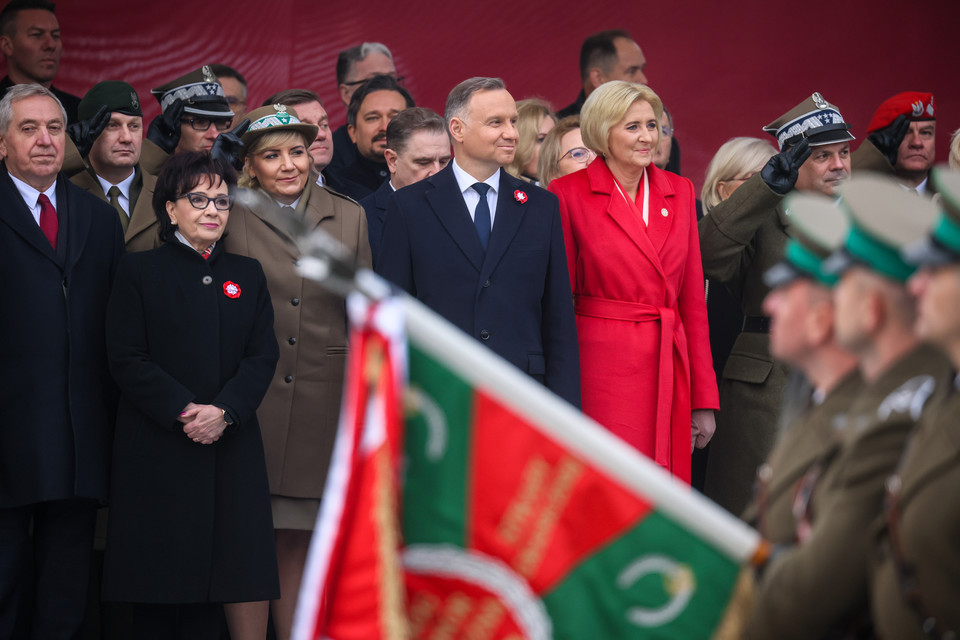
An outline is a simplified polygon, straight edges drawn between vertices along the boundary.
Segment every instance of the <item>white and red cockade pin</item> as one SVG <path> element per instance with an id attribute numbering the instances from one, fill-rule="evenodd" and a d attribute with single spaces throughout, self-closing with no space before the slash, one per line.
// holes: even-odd
<path id="1" fill-rule="evenodd" d="M 241 292 L 240 286 L 231 281 L 228 281 L 223 284 L 223 290 L 225 295 L 230 298 L 237 298 L 240 296 Z"/>
<path id="2" fill-rule="evenodd" d="M 527 201 L 528 197 L 525 192 L 517 189 L 514 193 L 515 200 L 521 204 L 523 204 Z"/>

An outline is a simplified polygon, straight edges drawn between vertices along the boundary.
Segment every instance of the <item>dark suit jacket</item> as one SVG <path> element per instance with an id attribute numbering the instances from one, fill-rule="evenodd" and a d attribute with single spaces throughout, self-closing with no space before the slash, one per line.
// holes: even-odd
<path id="1" fill-rule="evenodd" d="M 343 124 L 332 133 L 332 138 L 334 154 L 326 170 L 335 173 L 343 170 L 353 162 L 357 155 L 357 149 L 355 144 L 350 138 L 347 129 L 347 124 Z"/>
<path id="2" fill-rule="evenodd" d="M 108 466 L 116 395 L 106 368 L 104 315 L 113 275 L 123 249 L 122 229 L 113 208 L 73 185 L 62 172 L 57 179 L 58 250 L 52 249 L 10 178 L 4 163 L 0 167 L 0 355 L 0 508 L 80 496 L 107 499 Z"/>
<path id="3" fill-rule="evenodd" d="M 369 242 L 373 259 L 374 268 L 376 266 L 381 243 L 388 205 L 394 190 L 388 179 L 375 192 L 362 199 L 359 203 L 364 210 L 366 215 L 369 237 Z"/>
<path id="4" fill-rule="evenodd" d="M 433 176 L 397 191 L 390 200 L 376 271 L 409 292 L 460 328 L 579 408 L 580 404 L 579 357 L 573 308 L 557 197 L 500 171 L 500 188 L 494 224 L 487 250 L 483 249 L 450 165 Z M 524 203 L 517 199 L 518 191 L 527 195 Z"/>

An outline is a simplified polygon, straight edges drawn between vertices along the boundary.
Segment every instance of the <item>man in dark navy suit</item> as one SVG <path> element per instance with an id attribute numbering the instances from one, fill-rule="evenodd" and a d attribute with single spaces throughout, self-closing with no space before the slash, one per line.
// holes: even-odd
<path id="1" fill-rule="evenodd" d="M 414 107 L 400 112 L 387 126 L 386 148 L 383 153 L 391 176 L 376 191 L 358 202 L 366 212 L 369 239 L 374 265 L 376 265 L 387 208 L 391 196 L 397 190 L 436 174 L 449 164 L 451 157 L 450 140 L 444 119 L 432 110 L 420 107 Z"/>
<path id="2" fill-rule="evenodd" d="M 71 183 L 61 171 L 64 158 L 66 113 L 52 91 L 34 83 L 11 86 L 0 103 L 0 224 L 0 498 L 0 638 L 76 638 L 83 620 L 98 503 L 106 499 L 116 395 L 106 365 L 104 315 L 115 268 L 123 249 L 123 230 L 114 208 Z M 24 592 L 33 584 L 33 595 Z M 15 621 L 22 612 L 21 627 Z"/>
<path id="3" fill-rule="evenodd" d="M 460 328 L 576 406 L 580 406 L 579 359 L 571 293 L 557 199 L 553 194 L 509 176 L 502 168 L 513 160 L 517 142 L 517 105 L 499 78 L 470 78 L 453 89 L 448 97 L 445 116 L 456 159 L 439 173 L 396 192 L 389 202 L 377 270 Z"/>

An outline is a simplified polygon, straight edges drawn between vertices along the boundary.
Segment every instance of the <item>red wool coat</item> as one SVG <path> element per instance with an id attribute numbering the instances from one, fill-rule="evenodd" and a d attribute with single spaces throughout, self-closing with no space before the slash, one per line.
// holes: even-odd
<path id="1" fill-rule="evenodd" d="M 684 480 L 690 481 L 690 414 L 692 409 L 718 409 L 719 402 L 710 349 L 693 186 L 689 180 L 651 166 L 647 168 L 649 180 L 649 222 L 646 227 L 638 213 L 642 208 L 642 194 L 635 209 L 626 202 L 605 162 L 600 157 L 586 169 L 551 182 L 550 188 L 559 198 L 571 282 L 574 295 L 581 363 L 582 411 Z"/>

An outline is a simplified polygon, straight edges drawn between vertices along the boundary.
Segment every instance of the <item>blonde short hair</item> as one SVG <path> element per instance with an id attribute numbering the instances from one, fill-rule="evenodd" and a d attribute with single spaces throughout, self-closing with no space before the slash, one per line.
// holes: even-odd
<path id="1" fill-rule="evenodd" d="M 305 136 L 296 131 L 288 130 L 262 134 L 257 137 L 245 150 L 245 163 L 238 181 L 238 186 L 245 188 L 254 189 L 260 187 L 258 179 L 249 172 L 251 155 L 255 155 L 268 148 L 290 144 L 303 143 L 308 150 L 312 141 L 306 140 Z"/>
<path id="2" fill-rule="evenodd" d="M 701 196 L 704 212 L 708 211 L 722 201 L 717 187 L 720 182 L 732 180 L 750 173 L 757 173 L 777 151 L 770 143 L 762 139 L 750 137 L 736 137 L 729 140 L 720 147 L 708 166 Z"/>
<path id="3" fill-rule="evenodd" d="M 538 163 L 538 177 L 541 187 L 547 188 L 550 182 L 560 176 L 559 163 L 561 155 L 566 152 L 561 148 L 561 141 L 564 135 L 580 128 L 580 118 L 577 114 L 561 119 L 557 124 L 546 136 L 541 147 Z"/>
<path id="4" fill-rule="evenodd" d="M 592 92 L 585 102 L 581 110 L 581 135 L 586 146 L 602 156 L 607 156 L 609 152 L 608 142 L 610 130 L 622 120 L 628 110 L 634 103 L 642 101 L 648 103 L 653 109 L 658 127 L 658 142 L 663 111 L 662 102 L 655 92 L 647 86 L 623 81 L 613 81 L 603 84 Z"/>
<path id="5" fill-rule="evenodd" d="M 542 100 L 534 98 L 522 100 L 516 103 L 518 116 L 517 128 L 518 132 L 518 140 L 514 160 L 504 169 L 510 174 L 518 178 L 522 177 L 523 168 L 528 164 L 535 153 L 537 145 L 537 140 L 543 121 L 549 117 L 556 125 L 556 119 L 549 104 Z"/>
<path id="6" fill-rule="evenodd" d="M 956 171 L 960 171 L 960 129 L 959 129 L 953 133 L 950 144 L 950 148 L 948 161 L 951 168 Z"/>

